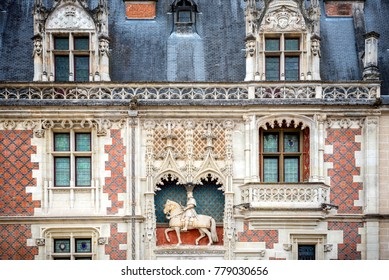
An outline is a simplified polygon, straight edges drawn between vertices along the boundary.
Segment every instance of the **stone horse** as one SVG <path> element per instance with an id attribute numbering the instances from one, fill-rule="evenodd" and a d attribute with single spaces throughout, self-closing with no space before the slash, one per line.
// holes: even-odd
<path id="1" fill-rule="evenodd" d="M 170 242 L 170 238 L 168 235 L 169 232 L 175 230 L 178 240 L 177 246 L 182 244 L 180 236 L 180 231 L 184 225 L 183 216 L 185 211 L 183 206 L 173 201 L 168 199 L 164 207 L 164 213 L 169 220 L 169 227 L 165 231 L 165 236 L 167 241 Z M 215 219 L 209 216 L 205 215 L 197 215 L 197 217 L 194 221 L 189 223 L 188 230 L 194 229 L 198 229 L 201 236 L 197 238 L 195 243 L 197 246 L 199 242 L 203 237 L 207 236 L 209 241 L 208 246 L 213 244 L 213 242 L 218 242 L 218 238 L 216 230 L 216 223 Z"/>

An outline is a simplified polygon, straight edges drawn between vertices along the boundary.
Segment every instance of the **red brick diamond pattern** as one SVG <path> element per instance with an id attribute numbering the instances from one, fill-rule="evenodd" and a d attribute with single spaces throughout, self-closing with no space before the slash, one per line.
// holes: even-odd
<path id="1" fill-rule="evenodd" d="M 118 209 L 123 207 L 123 202 L 118 202 L 118 193 L 122 193 L 126 192 L 126 178 L 123 173 L 123 170 L 125 166 L 124 158 L 126 154 L 126 149 L 123 144 L 120 131 L 118 130 L 111 130 L 112 145 L 105 145 L 105 153 L 108 154 L 108 160 L 106 163 L 106 170 L 111 170 L 111 177 L 105 179 L 105 183 L 104 192 L 109 194 L 109 198 L 112 204 L 110 208 L 108 208 L 108 214 L 118 214 Z"/>
<path id="2" fill-rule="evenodd" d="M 361 252 L 357 252 L 357 244 L 361 244 L 361 236 L 358 232 L 358 228 L 363 228 L 363 223 L 359 222 L 328 222 L 328 230 L 343 230 L 343 243 L 338 245 L 338 259 L 343 260 L 361 260 Z"/>
<path id="3" fill-rule="evenodd" d="M 34 178 L 33 180 L 32 173 L 33 169 L 38 169 L 38 164 L 32 163 L 31 160 L 31 155 L 36 153 L 36 147 L 31 145 L 31 139 L 33 135 L 32 131 L 9 130 L 0 131 L 0 215 L 5 216 L 32 216 L 34 213 L 34 208 L 39 208 L 41 204 L 37 201 L 32 201 L 32 195 L 26 193 L 26 187 L 37 185 Z"/>
<path id="4" fill-rule="evenodd" d="M 111 236 L 108 243 L 105 248 L 105 252 L 109 255 L 111 260 L 126 260 L 126 250 L 120 250 L 119 247 L 120 244 L 127 244 L 127 234 L 125 233 L 118 233 L 118 228 L 117 224 L 111 224 Z"/>
<path id="5" fill-rule="evenodd" d="M 360 175 L 360 168 L 356 166 L 355 152 L 361 150 L 361 144 L 354 141 L 356 135 L 361 135 L 361 129 L 328 129 L 327 134 L 326 145 L 333 145 L 333 154 L 325 154 L 324 157 L 325 162 L 332 162 L 334 167 L 328 170 L 328 175 L 331 179 L 331 193 L 330 195 L 331 203 L 339 206 L 338 213 L 349 213 L 358 214 L 362 213 L 362 207 L 354 206 L 354 201 L 359 199 L 359 191 L 363 189 L 363 184 L 358 182 L 353 182 L 353 176 Z"/>
<path id="6" fill-rule="evenodd" d="M 249 230 L 249 226 L 248 222 L 244 222 L 244 231 L 238 233 L 238 241 L 241 242 L 265 242 L 266 244 L 266 248 L 268 249 L 272 249 L 274 248 L 274 244 L 279 242 L 278 239 L 278 230 Z"/>
<path id="7" fill-rule="evenodd" d="M 33 260 L 34 256 L 38 254 L 38 247 L 27 247 L 27 239 L 31 238 L 31 225 L 0 225 L 0 260 Z"/>

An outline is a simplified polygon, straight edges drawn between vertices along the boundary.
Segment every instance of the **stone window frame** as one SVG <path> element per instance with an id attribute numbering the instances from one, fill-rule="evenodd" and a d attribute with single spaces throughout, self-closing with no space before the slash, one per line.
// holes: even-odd
<path id="1" fill-rule="evenodd" d="M 292 260 L 298 260 L 298 245 L 315 245 L 315 260 L 324 260 L 325 258 L 325 247 L 327 240 L 327 234 L 313 233 L 290 233 L 291 251 L 292 256 Z"/>
<path id="2" fill-rule="evenodd" d="M 71 228 L 64 227 L 60 228 L 48 228 L 44 229 L 42 235 L 44 236 L 45 244 L 44 248 L 45 254 L 46 259 L 51 260 L 67 258 L 70 258 L 70 260 L 75 260 L 78 258 L 91 258 L 91 260 L 99 259 L 98 251 L 98 245 L 103 245 L 104 243 L 100 241 L 100 234 L 97 228 L 88 227 L 82 228 Z M 75 239 L 91 239 L 91 253 L 77 253 L 75 247 Z M 70 253 L 55 253 L 54 242 L 59 239 L 70 239 Z"/>
<path id="3" fill-rule="evenodd" d="M 48 145 L 49 157 L 48 161 L 51 168 L 52 187 L 56 189 L 71 189 L 89 188 L 94 187 L 92 183 L 94 174 L 98 174 L 97 166 L 94 163 L 94 148 L 98 144 L 94 141 L 97 137 L 95 134 L 94 130 L 86 129 L 52 129 L 51 133 L 49 133 L 50 137 L 48 137 Z M 70 186 L 55 186 L 55 157 L 70 157 Z M 91 161 L 91 184 L 88 186 L 76 186 L 76 157 L 90 157 Z M 54 142 L 54 135 L 58 133 L 70 133 L 70 151 L 55 151 Z M 75 142 L 75 138 L 77 133 L 90 133 L 91 141 L 91 151 L 76 151 Z"/>
<path id="4" fill-rule="evenodd" d="M 91 45 L 91 34 L 84 32 L 63 32 L 61 33 L 50 33 L 49 37 L 50 43 L 50 47 L 49 52 L 50 58 L 53 63 L 52 72 L 54 76 L 54 80 L 57 81 L 56 65 L 56 61 L 55 57 L 59 55 L 62 56 L 69 56 L 69 66 L 68 81 L 81 81 L 83 82 L 92 80 L 91 76 L 92 76 L 91 70 L 93 66 L 93 59 L 92 61 L 94 51 Z M 75 58 L 78 56 L 88 56 L 88 72 L 89 72 L 87 80 L 76 80 L 76 63 Z M 55 43 L 57 38 L 68 38 L 68 44 L 69 42 L 68 50 L 60 50 L 56 48 Z M 88 50 L 77 50 L 75 44 L 77 38 L 88 38 Z"/>
<path id="5" fill-rule="evenodd" d="M 304 65 L 303 61 L 306 60 L 306 55 L 305 46 L 306 36 L 302 33 L 290 33 L 284 32 L 280 33 L 276 32 L 277 33 L 263 33 L 261 37 L 262 43 L 261 41 L 262 48 L 259 56 L 262 62 L 262 68 L 265 75 L 265 80 L 268 81 L 266 71 L 266 57 L 279 57 L 279 79 L 274 81 L 282 81 L 286 80 L 286 62 L 285 64 L 286 57 L 299 57 L 298 78 L 291 81 L 297 81 L 302 80 L 303 66 Z M 278 51 L 272 51 L 266 50 L 266 39 L 279 39 L 279 44 L 280 46 Z M 288 39 L 299 39 L 299 49 L 291 51 L 285 50 L 285 41 Z"/>

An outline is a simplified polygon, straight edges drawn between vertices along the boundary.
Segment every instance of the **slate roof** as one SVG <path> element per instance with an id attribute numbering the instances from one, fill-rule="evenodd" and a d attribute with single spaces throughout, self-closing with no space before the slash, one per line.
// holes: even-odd
<path id="1" fill-rule="evenodd" d="M 196 27 L 197 33 L 190 35 L 172 34 L 173 16 L 169 12 L 172 0 L 158 0 L 157 5 L 157 16 L 155 20 L 126 20 L 123 0 L 109 0 L 110 11 L 111 63 L 111 80 L 119 82 L 140 82 L 189 81 L 228 82 L 243 81 L 245 74 L 244 40 L 245 36 L 244 8 L 245 4 L 244 0 L 197 0 L 198 10 Z M 32 81 L 33 75 L 32 42 L 33 30 L 33 0 L 5 0 L 0 6 L 0 81 Z M 323 9 L 321 20 L 322 53 L 321 60 L 321 80 L 338 81 L 360 80 L 362 71 L 359 67 L 353 18 L 327 18 Z M 365 2 L 366 32 L 375 31 L 381 34 L 379 60 L 383 81 L 383 94 L 389 94 L 389 48 L 389 27 L 386 16 L 389 12 L 389 1 L 370 0 Z M 90 0 L 90 6 L 95 7 L 98 0 Z M 54 2 L 46 0 L 45 4 Z"/>

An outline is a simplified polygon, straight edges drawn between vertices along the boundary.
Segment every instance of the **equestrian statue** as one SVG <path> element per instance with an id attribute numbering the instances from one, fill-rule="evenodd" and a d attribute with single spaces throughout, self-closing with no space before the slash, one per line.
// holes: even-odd
<path id="1" fill-rule="evenodd" d="M 165 236 L 167 241 L 170 242 L 170 238 L 167 234 L 171 231 L 175 231 L 177 236 L 178 241 L 177 245 L 181 245 L 182 243 L 180 235 L 181 231 L 185 232 L 189 230 L 196 229 L 199 231 L 200 235 L 201 236 L 196 239 L 195 244 L 198 245 L 200 240 L 207 235 L 209 241 L 207 245 L 211 245 L 215 242 L 218 242 L 218 238 L 216 230 L 216 223 L 215 219 L 210 216 L 204 215 L 198 215 L 195 209 L 196 205 L 196 201 L 193 196 L 193 192 L 188 190 L 187 195 L 187 203 L 186 207 L 174 201 L 168 199 L 165 205 L 163 211 L 169 221 L 169 227 L 165 231 Z"/>

